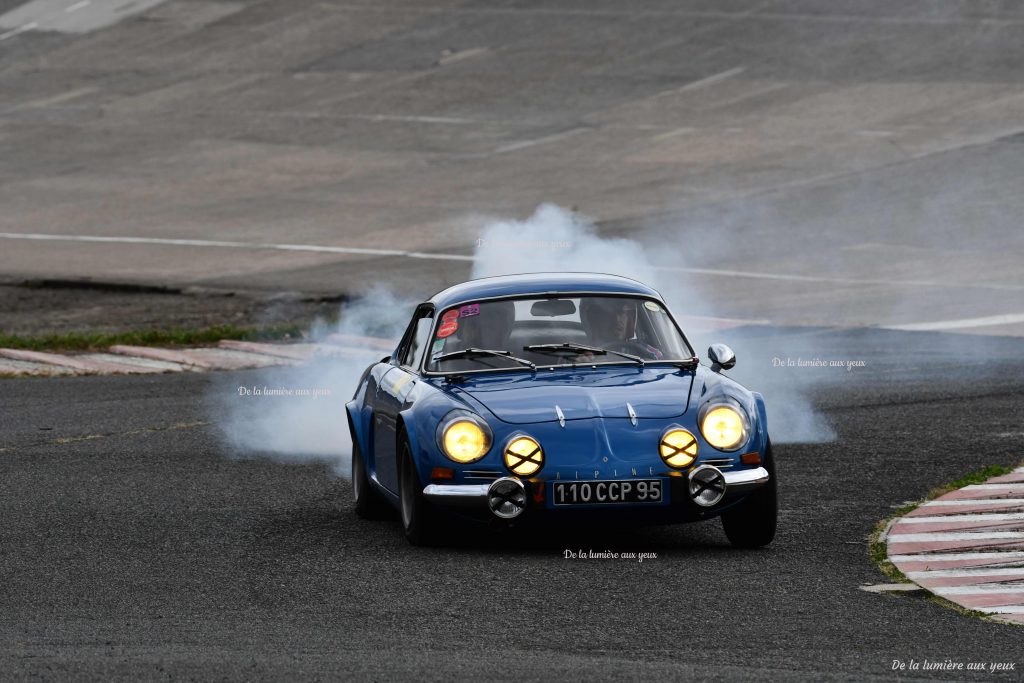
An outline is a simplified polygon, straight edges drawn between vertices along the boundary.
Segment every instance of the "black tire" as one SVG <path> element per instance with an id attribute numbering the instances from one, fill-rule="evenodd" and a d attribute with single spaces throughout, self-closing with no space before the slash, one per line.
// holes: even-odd
<path id="1" fill-rule="evenodd" d="M 405 537 L 412 545 L 421 546 L 435 545 L 437 538 L 436 513 L 432 506 L 423 496 L 421 484 L 415 468 L 410 447 L 407 441 L 403 439 L 398 443 L 399 461 L 399 479 L 400 519 Z"/>
<path id="2" fill-rule="evenodd" d="M 364 461 L 357 442 L 353 440 L 351 473 L 352 489 L 354 501 L 354 507 L 356 514 L 365 519 L 381 519 L 387 517 L 392 511 L 390 507 L 380 494 L 375 490 L 370 482 Z"/>
<path id="3" fill-rule="evenodd" d="M 777 525 L 777 484 L 770 439 L 766 449 L 765 468 L 769 474 L 769 482 L 749 495 L 745 501 L 722 515 L 722 522 L 725 533 L 732 545 L 739 548 L 758 548 L 770 544 L 775 536 Z"/>

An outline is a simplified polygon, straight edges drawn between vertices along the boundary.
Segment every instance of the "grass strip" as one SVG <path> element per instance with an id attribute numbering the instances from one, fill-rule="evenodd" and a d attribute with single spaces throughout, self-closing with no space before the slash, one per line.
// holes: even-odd
<path id="1" fill-rule="evenodd" d="M 0 348 L 6 348 L 39 351 L 84 351 L 103 350 L 114 345 L 157 346 L 174 346 L 214 344 L 223 339 L 250 341 L 291 340 L 304 338 L 305 326 L 292 324 L 252 328 L 244 328 L 231 325 L 215 326 L 197 329 L 153 329 L 116 333 L 69 333 L 27 336 L 0 334 Z"/>

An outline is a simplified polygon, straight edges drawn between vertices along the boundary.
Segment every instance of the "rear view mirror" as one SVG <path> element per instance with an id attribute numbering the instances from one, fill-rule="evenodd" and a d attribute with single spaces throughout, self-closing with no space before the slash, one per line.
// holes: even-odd
<path id="1" fill-rule="evenodd" d="M 564 299 L 549 299 L 535 302 L 531 308 L 531 315 L 535 317 L 554 317 L 571 315 L 576 312 L 576 306 L 572 300 Z"/>

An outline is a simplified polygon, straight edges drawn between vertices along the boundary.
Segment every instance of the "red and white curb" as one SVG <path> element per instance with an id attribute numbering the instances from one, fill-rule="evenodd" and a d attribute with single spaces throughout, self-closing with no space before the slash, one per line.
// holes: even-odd
<path id="1" fill-rule="evenodd" d="M 995 477 L 982 484 L 966 486 L 923 504 L 893 523 L 886 534 L 888 559 L 908 578 L 926 590 L 967 608 L 989 614 L 999 620 L 1024 624 L 1024 466 L 1009 474 Z"/>
<path id="2" fill-rule="evenodd" d="M 41 376 L 115 374 L 143 374 L 194 371 L 232 370 L 298 364 L 319 357 L 335 357 L 363 359 L 368 363 L 393 349 L 394 343 L 384 339 L 346 335 L 331 335 L 317 343 L 267 343 L 221 340 L 216 347 L 168 348 L 117 345 L 99 353 L 64 354 L 0 348 L 0 376 Z"/>

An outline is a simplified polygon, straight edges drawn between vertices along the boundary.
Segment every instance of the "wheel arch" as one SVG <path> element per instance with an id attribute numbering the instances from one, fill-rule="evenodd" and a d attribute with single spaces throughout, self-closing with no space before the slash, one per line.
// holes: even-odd
<path id="1" fill-rule="evenodd" d="M 769 440 L 766 406 L 763 395 L 758 392 L 751 392 L 754 398 L 757 414 L 757 428 L 759 440 L 759 447 L 761 451 L 765 451 L 768 446 L 768 438 Z"/>
<path id="2" fill-rule="evenodd" d="M 400 453 L 403 439 L 408 443 L 413 463 L 421 482 L 423 481 L 422 472 L 422 466 L 423 456 L 419 447 L 420 439 L 416 429 L 416 423 L 411 408 L 398 413 L 395 431 L 396 439 L 396 453 Z M 400 463 L 399 467 L 405 466 Z"/>
<path id="3" fill-rule="evenodd" d="M 347 421 L 351 438 L 354 445 L 358 446 L 359 450 L 365 454 L 369 454 L 369 445 L 368 441 L 369 431 L 366 426 L 366 421 L 354 399 L 345 404 L 345 409 Z M 366 411 L 372 416 L 372 410 L 368 409 Z"/>

